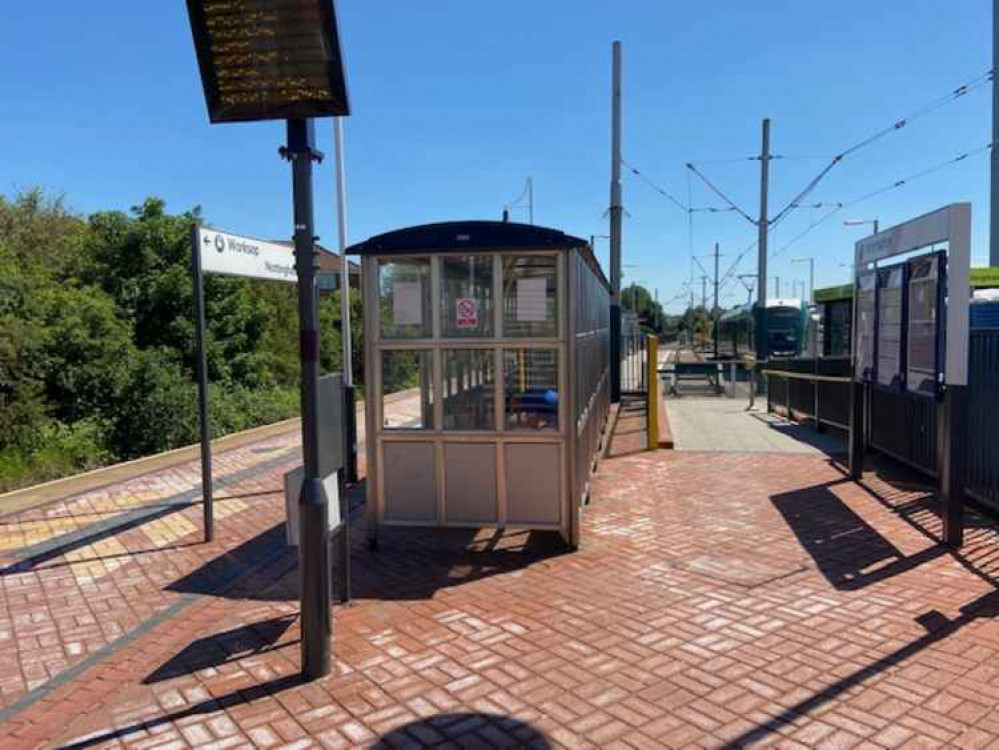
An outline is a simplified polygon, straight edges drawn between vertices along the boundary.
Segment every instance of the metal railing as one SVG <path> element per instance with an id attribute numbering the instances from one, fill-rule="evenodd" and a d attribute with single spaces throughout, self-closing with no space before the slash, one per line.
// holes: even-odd
<path id="1" fill-rule="evenodd" d="M 782 410 L 790 419 L 810 419 L 820 430 L 825 424 L 843 430 L 849 430 L 850 420 L 850 389 L 849 360 L 790 360 L 778 363 L 772 362 L 758 372 L 767 379 L 767 412 Z"/>
<path id="2" fill-rule="evenodd" d="M 621 392 L 646 393 L 648 389 L 648 351 L 646 334 L 636 332 L 623 334 L 621 338 L 621 360 L 620 364 L 621 384 Z"/>
<path id="3" fill-rule="evenodd" d="M 970 343 L 968 416 L 969 426 L 968 434 L 967 479 L 966 485 L 970 494 L 979 501 L 999 510 L 999 328 L 980 328 L 971 330 Z"/>

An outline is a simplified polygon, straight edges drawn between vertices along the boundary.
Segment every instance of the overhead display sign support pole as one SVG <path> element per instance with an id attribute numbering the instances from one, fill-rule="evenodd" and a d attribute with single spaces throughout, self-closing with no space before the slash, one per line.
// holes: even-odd
<path id="1" fill-rule="evenodd" d="M 949 545 L 960 546 L 963 540 L 964 469 L 967 416 L 967 402 L 969 334 L 971 205 L 958 202 L 858 241 L 855 246 L 855 309 L 853 335 L 853 364 L 854 380 L 850 447 L 851 477 L 860 478 L 866 439 L 862 418 L 871 412 L 863 408 L 862 399 L 878 381 L 885 382 L 886 374 L 878 371 L 890 365 L 908 392 L 926 392 L 926 370 L 937 370 L 934 392 L 942 392 L 943 412 L 938 423 L 938 476 L 944 500 L 943 517 L 943 540 Z M 900 331 L 920 330 L 920 337 L 914 344 L 911 336 L 906 336 L 908 346 L 878 351 L 881 325 L 877 289 L 877 269 L 881 262 L 943 245 L 947 246 L 947 261 L 939 297 L 946 305 L 935 318 L 934 331 L 921 331 L 934 316 L 927 316 L 920 306 L 912 307 L 918 316 L 911 320 L 905 301 L 900 303 L 905 313 L 899 322 Z M 925 363 L 934 359 L 926 353 L 938 350 L 941 337 L 944 343 L 941 362 L 934 369 Z M 920 382 L 905 382 L 914 373 L 920 377 Z M 896 325 L 894 313 L 886 325 Z"/>

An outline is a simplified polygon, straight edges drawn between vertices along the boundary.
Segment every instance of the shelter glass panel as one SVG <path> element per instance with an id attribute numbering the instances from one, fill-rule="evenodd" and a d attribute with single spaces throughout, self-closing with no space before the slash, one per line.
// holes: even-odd
<path id="1" fill-rule="evenodd" d="M 450 349 L 443 352 L 443 428 L 447 430 L 496 430 L 495 403 L 494 349 Z"/>
<path id="2" fill-rule="evenodd" d="M 387 429 L 434 429 L 434 397 L 432 385 L 432 354 L 428 351 L 406 350 L 395 350 L 382 352 L 382 404 L 383 426 Z M 392 398 L 392 409 L 386 408 L 390 395 L 412 390 L 419 399 L 407 399 L 403 402 Z M 406 403 L 407 407 L 404 411 L 399 408 L 401 403 Z"/>
<path id="3" fill-rule="evenodd" d="M 557 430 L 559 401 L 558 382 L 558 353 L 556 349 L 539 349 L 518 348 L 503 351 L 504 369 L 506 430 Z"/>
<path id="4" fill-rule="evenodd" d="M 381 336 L 386 339 L 400 339 L 429 338 L 432 334 L 431 297 L 430 292 L 430 261 L 427 257 L 401 260 L 380 260 L 378 265 L 379 303 L 381 326 Z"/>
<path id="5" fill-rule="evenodd" d="M 493 257 L 488 255 L 446 256 L 441 256 L 441 335 L 446 338 L 477 337 L 491 337 L 493 333 Z"/>
<path id="6" fill-rule="evenodd" d="M 506 338 L 531 338 L 544 337 L 553 338 L 558 335 L 557 258 L 552 256 L 539 256 L 524 255 L 503 258 L 503 333 Z"/>

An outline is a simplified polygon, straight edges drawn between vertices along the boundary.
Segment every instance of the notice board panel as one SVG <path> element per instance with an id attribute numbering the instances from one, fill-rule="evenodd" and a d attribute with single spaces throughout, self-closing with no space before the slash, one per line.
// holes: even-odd
<path id="1" fill-rule="evenodd" d="M 900 387 L 904 378 L 903 363 L 904 350 L 903 345 L 904 331 L 903 324 L 905 308 L 905 266 L 899 265 L 878 272 L 877 319 L 877 357 L 876 382 L 881 386 Z"/>
<path id="2" fill-rule="evenodd" d="M 868 273 L 857 277 L 857 290 L 856 299 L 857 317 L 855 323 L 856 361 L 856 369 L 854 374 L 855 380 L 868 382 L 873 379 L 875 367 L 875 330 L 877 289 L 876 288 L 876 274 Z"/>
<path id="3" fill-rule="evenodd" d="M 936 395 L 938 382 L 940 381 L 942 332 L 941 253 L 934 254 L 913 259 L 909 263 L 907 347 L 907 386 L 910 391 L 927 395 Z"/>

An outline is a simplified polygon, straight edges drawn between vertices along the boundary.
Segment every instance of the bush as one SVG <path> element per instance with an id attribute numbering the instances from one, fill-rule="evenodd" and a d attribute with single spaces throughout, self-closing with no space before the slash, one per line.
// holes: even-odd
<path id="1" fill-rule="evenodd" d="M 104 446 L 103 427 L 96 420 L 80 420 L 69 426 L 53 421 L 39 428 L 38 448 L 27 450 L 13 446 L 0 450 L 0 492 L 7 492 L 29 484 L 48 480 L 96 468 L 106 463 L 110 457 Z"/>

